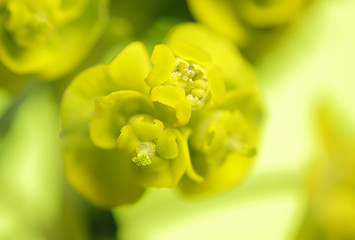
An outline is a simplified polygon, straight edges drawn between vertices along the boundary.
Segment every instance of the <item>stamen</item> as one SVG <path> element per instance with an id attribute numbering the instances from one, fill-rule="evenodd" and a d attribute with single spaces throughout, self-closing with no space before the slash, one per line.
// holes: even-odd
<path id="1" fill-rule="evenodd" d="M 187 100 L 191 104 L 192 110 L 197 110 L 203 106 L 209 94 L 209 90 L 207 78 L 207 74 L 205 69 L 198 65 L 190 63 L 182 59 L 177 58 L 176 62 L 176 66 L 173 71 L 169 79 L 165 84 L 170 85 L 176 86 L 183 90 L 184 90 Z"/>
<path id="2" fill-rule="evenodd" d="M 155 144 L 152 142 L 141 142 L 137 147 L 135 152 L 135 156 L 132 157 L 132 161 L 138 166 L 147 166 L 151 164 L 152 163 L 152 159 L 151 159 L 155 154 Z"/>

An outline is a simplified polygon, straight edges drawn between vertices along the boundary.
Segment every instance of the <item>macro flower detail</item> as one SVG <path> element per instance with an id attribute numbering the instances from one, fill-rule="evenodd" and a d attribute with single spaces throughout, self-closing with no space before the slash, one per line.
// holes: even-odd
<path id="1" fill-rule="evenodd" d="M 164 44 L 157 45 L 155 46 L 151 60 L 154 66 L 150 73 L 146 79 L 146 83 L 152 88 L 150 96 L 151 101 L 165 105 L 175 110 L 176 121 L 173 126 L 182 126 L 187 124 L 190 118 L 192 111 L 200 109 L 212 99 L 216 102 L 220 101 L 223 97 L 225 90 L 224 82 L 220 74 L 216 74 L 219 70 L 210 64 L 210 58 L 208 54 L 193 46 L 185 44 L 180 41 L 170 47 Z"/>
<path id="2" fill-rule="evenodd" d="M 208 193 L 225 189 L 238 182 L 242 179 L 250 166 L 250 162 L 252 158 L 256 153 L 257 139 L 256 135 L 257 133 L 256 128 L 252 124 L 250 117 L 242 108 L 238 107 L 237 102 L 242 102 L 246 105 L 254 101 L 259 101 L 257 94 L 252 91 L 244 91 L 236 90 L 229 93 L 226 97 L 226 101 L 234 104 L 226 104 L 210 110 L 203 113 L 191 123 L 193 130 L 189 139 L 189 143 L 192 165 L 196 173 L 204 179 L 204 181 L 197 181 L 186 175 L 182 180 L 179 185 L 182 192 L 188 195 L 196 195 Z M 253 109 L 256 115 L 259 109 Z M 228 176 L 227 178 L 222 176 Z"/>
<path id="3" fill-rule="evenodd" d="M 86 70 L 77 76 L 69 86 L 64 95 L 61 109 L 63 128 L 61 136 L 65 147 L 65 159 L 68 178 L 74 187 L 92 202 L 103 207 L 111 207 L 137 201 L 147 188 L 173 188 L 177 186 L 187 195 L 223 190 L 236 184 L 246 173 L 256 149 L 259 119 L 253 115 L 260 107 L 260 102 L 254 101 L 255 105 L 248 104 L 258 98 L 253 75 L 245 75 L 249 68 L 245 68 L 239 77 L 246 76 L 251 78 L 231 84 L 234 80 L 229 77 L 226 86 L 224 76 L 233 76 L 224 70 L 228 64 L 218 63 L 214 53 L 207 51 L 203 43 L 201 48 L 178 37 L 174 40 L 170 37 L 166 44 L 156 44 L 150 60 L 143 43 L 133 42 L 126 47 L 107 65 L 97 65 Z M 232 58 L 241 56 L 231 53 L 228 57 Z M 205 32 L 196 25 L 197 29 L 203 34 L 210 34 Z M 227 86 L 237 88 L 228 92 Z M 254 90 L 246 91 L 246 86 Z M 216 41 L 216 45 L 223 43 Z M 190 31 L 190 25 L 186 29 Z"/>
<path id="4" fill-rule="evenodd" d="M 109 149 L 117 148 L 120 152 L 124 153 L 131 162 L 135 164 L 133 168 L 137 178 L 141 185 L 147 187 L 165 187 L 174 186 L 182 175 L 187 165 L 188 155 L 182 154 L 185 149 L 181 146 L 185 143 L 176 135 L 180 134 L 175 130 L 171 128 L 166 128 L 160 120 L 154 117 L 154 106 L 148 100 L 147 96 L 141 93 L 134 91 L 121 90 L 110 94 L 96 100 L 94 114 L 91 119 L 89 128 L 91 139 L 98 147 Z"/>
<path id="5" fill-rule="evenodd" d="M 63 126 L 62 137 L 65 147 L 65 155 L 68 178 L 77 189 L 92 202 L 100 206 L 109 207 L 136 201 L 142 194 L 147 187 L 174 187 L 185 172 L 190 160 L 186 140 L 178 130 L 173 128 L 159 120 L 154 104 L 149 99 L 149 90 L 144 81 L 150 70 L 150 65 L 147 51 L 141 43 L 135 42 L 126 47 L 109 65 L 100 65 L 90 68 L 77 76 L 67 90 L 64 96 L 62 104 L 62 120 Z M 125 66 L 135 66 L 134 71 Z"/>
<path id="6" fill-rule="evenodd" d="M 186 97 L 188 101 L 191 106 L 192 110 L 200 109 L 205 103 L 209 94 L 209 87 L 207 77 L 206 70 L 196 64 L 191 63 L 178 58 L 176 61 L 176 65 L 174 68 L 173 72 L 166 83 L 168 85 L 176 86 L 184 90 Z"/>
<path id="7" fill-rule="evenodd" d="M 3 13 L 0 18 L 0 59 L 9 69 L 19 74 L 35 74 L 44 79 L 49 80 L 60 77 L 66 74 L 79 64 L 96 42 L 103 30 L 106 23 L 107 9 L 107 3 L 103 0 L 96 1 L 90 0 L 82 0 L 69 3 L 69 1 L 63 0 L 54 1 L 42 0 L 37 1 L 15 0 L 8 0 L 0 4 L 0 9 Z"/>

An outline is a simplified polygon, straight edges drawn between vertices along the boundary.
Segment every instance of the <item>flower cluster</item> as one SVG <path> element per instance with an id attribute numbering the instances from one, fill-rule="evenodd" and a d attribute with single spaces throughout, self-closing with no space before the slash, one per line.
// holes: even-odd
<path id="1" fill-rule="evenodd" d="M 107 19 L 107 0 L 81 0 L 77 1 L 59 0 L 52 1 L 46 0 L 38 0 L 34 1 L 22 0 L 7 0 L 0 3 L 0 60 L 12 71 L 19 74 L 35 74 L 39 76 L 43 79 L 49 80 L 63 76 L 75 68 L 86 56 L 101 34 L 106 23 Z"/>
<path id="2" fill-rule="evenodd" d="M 139 42 L 130 43 L 109 65 L 98 65 L 84 71 L 76 77 L 66 91 L 62 103 L 62 137 L 65 147 L 65 159 L 68 178 L 80 192 L 95 204 L 106 207 L 110 207 L 133 202 L 140 198 L 146 188 L 178 187 L 185 195 L 198 195 L 226 189 L 238 183 L 245 175 L 256 152 L 261 113 L 258 92 L 251 69 L 231 43 L 202 26 L 195 24 L 183 24 L 174 28 L 167 38 L 165 43 L 156 45 L 150 59 L 144 45 Z"/>

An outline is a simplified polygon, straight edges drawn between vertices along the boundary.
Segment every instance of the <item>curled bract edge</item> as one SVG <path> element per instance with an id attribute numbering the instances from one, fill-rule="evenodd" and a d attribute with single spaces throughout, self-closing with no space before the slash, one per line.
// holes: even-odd
<path id="1" fill-rule="evenodd" d="M 156 45 L 150 59 L 144 44 L 135 41 L 124 48 L 110 64 L 91 67 L 77 76 L 69 86 L 64 95 L 61 107 L 62 124 L 63 128 L 61 137 L 64 144 L 66 168 L 68 177 L 73 186 L 93 203 L 103 207 L 111 207 L 137 201 L 147 188 L 170 188 L 179 187 L 185 195 L 191 195 L 219 191 L 231 187 L 240 181 L 245 174 L 256 151 L 260 120 L 260 104 L 258 93 L 252 73 L 244 74 L 252 69 L 246 67 L 241 75 L 250 77 L 240 82 L 240 76 L 236 75 L 233 81 L 231 72 L 225 73 L 226 67 L 208 46 L 224 44 L 220 39 L 211 37 L 212 44 L 206 41 L 198 46 L 187 41 L 181 37 L 185 31 L 189 32 L 194 28 L 204 35 L 212 34 L 199 25 L 187 24 L 174 28 L 165 43 Z M 247 64 L 236 51 L 229 51 L 229 44 L 224 49 L 227 59 L 235 59 L 232 63 L 228 60 L 226 64 Z M 230 77 L 227 82 L 225 75 Z"/>

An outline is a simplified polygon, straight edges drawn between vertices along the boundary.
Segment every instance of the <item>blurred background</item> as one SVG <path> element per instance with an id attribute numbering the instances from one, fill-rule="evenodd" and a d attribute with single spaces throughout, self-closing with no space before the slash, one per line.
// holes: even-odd
<path id="1" fill-rule="evenodd" d="M 232 13 L 224 9 L 231 1 L 206 1 L 156 0 L 152 1 L 130 0 L 113 0 L 109 3 L 103 0 L 102 29 L 75 64 L 63 74 L 48 80 L 42 72 L 19 70 L 4 57 L 0 61 L 0 240 L 27 239 L 112 239 L 134 240 L 185 239 L 244 239 L 248 240 L 267 239 L 279 240 L 298 239 L 355 239 L 355 64 L 355 0 L 324 0 L 304 1 L 301 8 L 286 1 L 280 11 L 271 12 L 273 16 L 288 11 L 288 6 L 298 10 L 288 19 L 277 22 L 277 17 L 267 25 L 262 25 L 268 20 L 250 21 L 237 8 L 247 1 L 238 0 Z M 172 189 L 151 189 L 135 204 L 110 210 L 97 209 L 75 192 L 66 180 L 61 150 L 59 107 L 62 95 L 66 87 L 77 73 L 90 66 L 101 63 L 107 63 L 128 43 L 135 40 L 143 41 L 151 52 L 155 44 L 162 42 L 170 29 L 179 22 L 200 22 L 223 34 L 235 44 L 254 67 L 262 90 L 265 116 L 259 150 L 250 174 L 240 185 L 229 191 L 203 198 L 186 199 Z M 9 16 L 10 2 L 22 2 L 2 0 L 1 5 L 1 25 Z M 6 35 L 1 34 L 1 52 L 6 52 Z M 260 1 L 262 5 L 273 1 Z M 243 20 L 236 23 L 234 18 Z"/>

